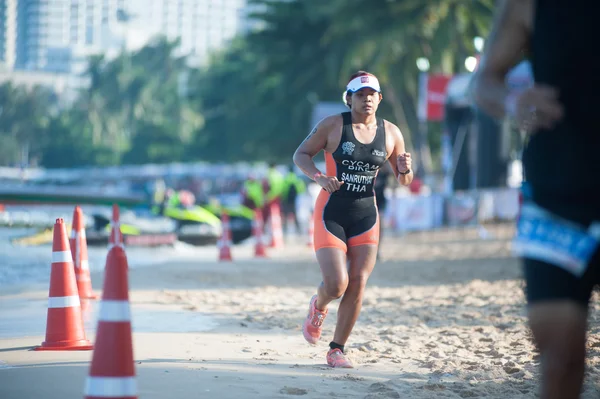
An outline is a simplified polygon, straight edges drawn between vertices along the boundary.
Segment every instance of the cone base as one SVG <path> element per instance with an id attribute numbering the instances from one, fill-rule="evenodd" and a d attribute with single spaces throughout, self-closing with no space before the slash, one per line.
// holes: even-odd
<path id="1" fill-rule="evenodd" d="M 255 252 L 254 256 L 257 258 L 264 258 L 268 257 L 266 253 L 267 252 L 262 251 L 258 251 L 256 252 Z"/>
<path id="2" fill-rule="evenodd" d="M 99 299 L 100 296 L 94 292 L 89 282 L 86 284 L 80 284 L 80 282 L 78 282 L 78 290 L 80 299 Z"/>
<path id="3" fill-rule="evenodd" d="M 88 340 L 80 340 L 78 341 L 66 341 L 50 343 L 44 342 L 41 345 L 34 348 L 35 351 L 58 351 L 65 350 L 63 351 L 72 350 L 93 350 L 93 344 Z"/>
<path id="4" fill-rule="evenodd" d="M 219 254 L 219 260 L 222 261 L 232 261 L 232 255 L 230 251 L 224 251 Z"/>

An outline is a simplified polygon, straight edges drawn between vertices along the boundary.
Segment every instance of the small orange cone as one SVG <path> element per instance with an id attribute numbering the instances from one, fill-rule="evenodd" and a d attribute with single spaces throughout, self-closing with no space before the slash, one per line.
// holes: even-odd
<path id="1" fill-rule="evenodd" d="M 232 261 L 231 247 L 232 243 L 232 237 L 230 229 L 229 217 L 226 213 L 222 213 L 222 234 L 220 239 L 218 243 L 219 251 L 219 261 Z"/>
<path id="2" fill-rule="evenodd" d="M 255 209 L 255 216 L 253 222 L 253 233 L 255 240 L 255 257 L 267 257 L 264 241 L 263 228 L 263 217 L 261 209 Z"/>
<path id="3" fill-rule="evenodd" d="M 311 212 L 308 221 L 308 232 L 307 243 L 307 247 L 314 248 L 314 215 L 312 211 Z"/>
<path id="4" fill-rule="evenodd" d="M 52 258 L 45 341 L 34 350 L 89 350 L 93 348 L 92 344 L 86 339 L 83 324 L 82 314 L 70 247 L 63 218 L 58 218 L 54 226 L 52 251 Z"/>
<path id="5" fill-rule="evenodd" d="M 79 295 L 80 298 L 95 299 L 98 296 L 93 293 L 92 289 L 88 258 L 87 243 L 82 211 L 80 207 L 76 205 L 74 212 L 70 243 Z"/>
<path id="6" fill-rule="evenodd" d="M 120 213 L 119 208 L 117 204 L 113 204 L 112 209 L 111 231 L 109 239 L 109 250 L 114 246 L 119 246 L 124 247 L 124 242 L 123 235 L 120 228 Z"/>
<path id="7" fill-rule="evenodd" d="M 112 398 L 117 399 L 137 399 L 137 386 L 134 363 L 131 324 L 131 316 L 128 292 L 128 268 L 126 255 L 124 249 L 119 246 L 114 246 L 108 251 L 102 297 L 99 310 L 95 349 L 93 353 L 89 375 L 86 380 L 84 392 L 86 399 Z"/>
<path id="8" fill-rule="evenodd" d="M 271 237 L 270 248 L 280 248 L 284 246 L 281 213 L 280 206 L 278 201 L 273 201 L 270 205 L 270 217 Z"/>

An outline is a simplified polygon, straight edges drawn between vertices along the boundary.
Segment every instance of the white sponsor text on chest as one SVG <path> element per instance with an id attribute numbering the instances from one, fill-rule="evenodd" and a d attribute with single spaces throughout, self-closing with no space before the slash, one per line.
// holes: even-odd
<path id="1" fill-rule="evenodd" d="M 342 165 L 347 167 L 349 169 L 347 170 L 355 171 L 364 172 L 372 170 L 376 170 L 379 168 L 378 165 L 372 165 L 367 162 L 360 161 L 348 160 L 347 159 L 342 161 Z"/>
<path id="2" fill-rule="evenodd" d="M 346 191 L 357 192 L 367 192 L 367 186 L 373 183 L 374 176 L 357 175 L 356 174 L 342 173 L 341 178 L 345 185 Z"/>
<path id="3" fill-rule="evenodd" d="M 356 175 L 357 174 L 341 173 L 341 178 L 344 182 L 348 183 L 363 184 L 372 184 L 373 182 L 374 176 Z"/>

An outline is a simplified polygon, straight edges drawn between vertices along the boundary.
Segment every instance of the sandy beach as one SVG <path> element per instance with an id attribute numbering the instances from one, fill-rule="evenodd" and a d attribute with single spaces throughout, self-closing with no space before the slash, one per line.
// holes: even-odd
<path id="1" fill-rule="evenodd" d="M 511 225 L 487 226 L 490 237 L 482 240 L 476 228 L 461 228 L 383 237 L 382 258 L 370 278 L 360 318 L 346 347 L 355 369 L 332 369 L 326 366 L 325 355 L 335 325 L 337 301 L 332 304 L 321 342 L 314 347 L 305 342 L 300 329 L 310 298 L 320 280 L 320 272 L 312 251 L 303 244 L 288 244 L 285 249 L 269 251 L 270 259 L 253 259 L 251 247 L 235 247 L 231 263 L 217 262 L 216 249 L 205 249 L 196 260 L 169 262 L 145 268 L 131 268 L 129 274 L 137 384 L 140 398 L 365 398 L 535 398 L 538 380 L 537 357 L 527 328 L 519 262 L 510 256 Z M 2 288 L 0 303 L 0 399 L 44 398 L 49 399 L 81 398 L 92 352 L 37 352 L 29 350 L 44 340 L 48 285 L 34 284 Z M 600 326 L 597 300 L 592 306 L 586 383 L 583 398 L 597 398 L 600 394 Z M 94 339 L 98 301 L 94 301 L 85 313 L 87 338 Z M 94 290 L 101 291 L 103 272 L 91 273 Z"/>

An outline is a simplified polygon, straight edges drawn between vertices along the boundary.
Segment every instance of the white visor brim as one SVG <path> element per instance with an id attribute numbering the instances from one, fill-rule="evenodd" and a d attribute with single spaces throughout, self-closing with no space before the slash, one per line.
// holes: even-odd
<path id="1" fill-rule="evenodd" d="M 361 89 L 366 88 L 371 88 L 377 92 L 381 92 L 380 84 L 377 78 L 371 75 L 362 75 L 364 76 L 359 76 L 350 81 L 347 86 L 346 90 L 354 93 Z"/>

